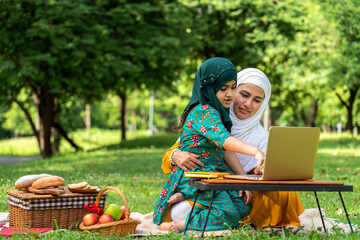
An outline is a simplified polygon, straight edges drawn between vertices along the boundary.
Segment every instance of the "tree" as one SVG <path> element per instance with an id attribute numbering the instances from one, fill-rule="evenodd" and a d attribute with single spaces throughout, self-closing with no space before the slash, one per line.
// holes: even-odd
<path id="1" fill-rule="evenodd" d="M 38 141 L 42 157 L 49 157 L 53 154 L 51 146 L 51 127 L 55 128 L 74 148 L 80 149 L 67 135 L 66 131 L 56 119 L 57 115 L 65 101 L 75 95 L 90 100 L 101 97 L 102 91 L 101 80 L 105 78 L 96 70 L 101 67 L 104 50 L 104 42 L 102 27 L 98 25 L 94 16 L 97 11 L 96 7 L 86 1 L 52 1 L 48 2 L 40 1 L 11 1 L 3 0 L 0 5 L 1 13 L 0 23 L 1 27 L 0 32 L 0 78 L 2 83 L 0 87 L 1 103 L 7 105 L 15 101 L 24 112 Z M 26 105 L 33 99 L 34 101 L 40 121 L 40 129 L 36 129 L 35 124 Z M 21 90 L 27 94 L 27 101 L 21 101 L 18 97 Z"/>
<path id="2" fill-rule="evenodd" d="M 105 3 L 101 6 L 105 13 L 100 20 L 102 25 L 108 26 L 109 35 L 112 42 L 108 44 L 112 48 L 107 55 L 106 63 L 109 77 L 104 87 L 111 90 L 118 95 L 121 102 L 120 113 L 121 139 L 126 140 L 126 127 L 125 120 L 127 100 L 127 96 L 136 89 L 157 89 L 161 86 L 171 87 L 173 81 L 179 78 L 179 71 L 183 68 L 184 64 L 183 60 L 188 51 L 186 45 L 186 33 L 183 21 L 185 21 L 187 12 L 185 8 L 176 1 L 169 1 L 163 0 L 161 1 L 129 2 L 115 6 L 111 3 Z"/>
<path id="3" fill-rule="evenodd" d="M 334 43 L 328 31 L 328 23 L 320 13 L 320 5 L 314 5 L 312 1 L 254 1 L 246 0 L 244 1 L 218 1 L 213 5 L 203 1 L 196 3 L 189 3 L 193 8 L 193 24 L 191 28 L 194 41 L 192 49 L 192 59 L 204 59 L 216 56 L 222 56 L 231 59 L 238 70 L 248 67 L 257 67 L 266 73 L 272 84 L 271 117 L 273 125 L 286 110 L 295 109 L 299 111 L 291 111 L 292 119 L 291 124 L 314 126 L 318 107 L 326 91 L 327 79 L 325 74 L 327 67 L 326 60 L 330 55 L 329 51 Z"/>
<path id="4" fill-rule="evenodd" d="M 330 73 L 332 81 L 331 82 L 332 88 L 336 93 L 336 95 L 341 103 L 346 109 L 347 113 L 346 130 L 352 131 L 354 126 L 353 118 L 354 114 L 354 107 L 360 87 L 360 71 L 359 67 L 360 61 L 360 28 L 359 24 L 360 18 L 360 7 L 357 0 L 348 0 L 340 1 L 328 0 L 326 1 L 321 1 L 323 8 L 322 8 L 329 21 L 335 23 L 338 35 L 336 45 L 337 52 L 332 59 L 332 70 Z"/>

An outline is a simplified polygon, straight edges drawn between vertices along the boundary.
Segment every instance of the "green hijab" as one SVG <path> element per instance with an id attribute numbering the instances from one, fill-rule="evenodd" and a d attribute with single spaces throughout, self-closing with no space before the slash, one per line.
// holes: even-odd
<path id="1" fill-rule="evenodd" d="M 216 57 L 206 60 L 198 69 L 195 78 L 192 92 L 192 96 L 188 105 L 186 106 L 185 110 L 189 111 L 195 106 L 200 103 L 203 104 L 208 104 L 215 108 L 219 113 L 221 117 L 223 124 L 230 133 L 232 124 L 229 115 L 229 108 L 225 109 L 220 102 L 216 96 L 216 94 L 221 88 L 223 86 L 230 81 L 237 80 L 237 72 L 231 61 L 224 58 Z"/>

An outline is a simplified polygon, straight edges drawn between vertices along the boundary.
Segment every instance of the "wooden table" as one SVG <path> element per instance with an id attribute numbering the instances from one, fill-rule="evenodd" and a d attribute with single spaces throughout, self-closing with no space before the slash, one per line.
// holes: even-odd
<path id="1" fill-rule="evenodd" d="M 342 197 L 341 192 L 353 192 L 353 185 L 346 185 L 342 182 L 328 181 L 317 180 L 315 179 L 299 181 L 265 181 L 229 179 L 198 179 L 194 178 L 189 181 L 190 185 L 198 189 L 192 208 L 189 215 L 189 219 L 185 228 L 185 234 L 188 227 L 195 204 L 198 196 L 201 191 L 212 190 L 212 191 L 235 190 L 264 191 L 310 191 L 314 192 L 322 223 L 325 232 L 326 234 L 326 229 L 319 202 L 317 195 L 317 192 L 338 192 L 352 233 L 354 232 Z M 201 236 L 203 237 L 215 194 L 214 193 L 209 206 L 209 209 Z"/>

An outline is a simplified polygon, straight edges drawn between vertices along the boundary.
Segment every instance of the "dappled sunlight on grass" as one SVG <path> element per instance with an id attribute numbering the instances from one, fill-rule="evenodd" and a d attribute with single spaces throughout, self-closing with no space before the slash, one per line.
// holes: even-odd
<path id="1" fill-rule="evenodd" d="M 102 148 L 114 149 L 127 148 L 137 148 L 158 147 L 167 144 L 170 146 L 175 142 L 178 137 L 178 133 L 165 134 L 169 137 L 164 138 L 164 135 L 158 135 L 150 136 L 148 132 L 144 130 L 137 131 L 135 132 L 127 131 L 127 140 L 121 143 L 121 134 L 120 130 L 96 129 L 96 128 L 91 130 L 91 134 L 89 139 L 86 130 L 79 130 L 69 134 L 70 138 L 74 140 L 75 143 L 85 151 L 90 151 Z M 35 137 L 24 137 L 22 138 L 17 138 L 2 140 L 0 140 L 0 155 L 20 156 L 35 155 L 39 155 L 40 153 L 37 141 Z M 76 151 L 68 142 L 63 139 L 62 138 L 60 146 L 60 154 L 72 153 Z"/>
<path id="2" fill-rule="evenodd" d="M 39 147 L 37 141 L 35 137 L 20 137 L 22 138 L 17 138 L 2 140 L 0 140 L 0 155 L 38 155 L 40 154 Z"/>

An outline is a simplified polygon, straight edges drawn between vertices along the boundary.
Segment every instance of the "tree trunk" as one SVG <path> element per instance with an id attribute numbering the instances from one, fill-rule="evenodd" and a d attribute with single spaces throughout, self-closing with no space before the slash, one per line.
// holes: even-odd
<path id="1" fill-rule="evenodd" d="M 91 109 L 90 104 L 86 104 L 85 106 L 86 110 L 85 120 L 85 124 L 87 131 L 87 136 L 89 140 L 91 137 Z"/>
<path id="2" fill-rule="evenodd" d="M 277 125 L 277 121 L 281 115 L 282 111 L 279 111 L 277 108 L 276 110 L 272 109 L 271 108 L 270 115 L 269 127 L 271 126 L 275 126 Z"/>
<path id="3" fill-rule="evenodd" d="M 35 105 L 36 103 L 40 119 L 39 138 L 40 151 L 43 158 L 51 157 L 53 154 L 51 140 L 51 128 L 53 123 L 54 117 L 54 97 L 49 91 L 49 87 L 45 84 L 36 94 Z"/>
<path id="4" fill-rule="evenodd" d="M 52 142 L 52 148 L 53 154 L 57 154 L 59 153 L 59 149 L 60 145 L 61 137 L 58 131 L 53 127 L 51 128 L 53 141 Z"/>
<path id="5" fill-rule="evenodd" d="M 135 133 L 137 130 L 136 117 L 136 113 L 134 107 L 131 111 L 132 117 L 132 129 Z"/>
<path id="6" fill-rule="evenodd" d="M 305 126 L 308 127 L 313 127 L 315 126 L 315 122 L 318 110 L 318 104 L 319 100 L 317 99 L 316 98 L 313 102 L 311 111 L 309 116 L 308 118 L 303 110 L 301 110 L 301 117 L 303 121 Z"/>
<path id="7" fill-rule="evenodd" d="M 140 117 L 141 126 L 145 126 L 142 128 L 145 129 L 144 127 L 146 126 L 147 115 L 146 114 L 144 111 L 140 110 L 141 112 L 140 113 L 141 119 Z"/>
<path id="8" fill-rule="evenodd" d="M 126 125 L 125 121 L 126 107 L 126 93 L 119 90 L 118 95 L 119 96 L 121 101 L 120 104 L 121 108 L 120 111 L 120 117 L 121 135 L 121 141 L 125 141 L 126 139 Z"/>
<path id="9" fill-rule="evenodd" d="M 314 127 L 315 126 L 315 122 L 318 111 L 318 107 L 319 101 L 317 98 L 316 101 L 315 99 L 312 106 L 312 110 L 310 115 L 309 120 L 307 125 L 310 127 Z"/>
<path id="10" fill-rule="evenodd" d="M 353 121 L 353 115 L 352 110 L 353 112 L 353 107 L 356 97 L 357 91 L 359 90 L 359 86 L 356 85 L 349 89 L 350 95 L 348 102 L 347 104 L 337 92 L 336 94 L 343 106 L 344 105 L 346 107 L 347 113 L 347 122 L 345 128 L 345 130 L 348 130 L 353 131 L 353 126 L 354 128 Z"/>
<path id="11" fill-rule="evenodd" d="M 64 129 L 60 125 L 55 122 L 55 117 L 58 112 L 59 106 L 56 104 L 54 95 L 50 93 L 47 85 L 43 86 L 38 90 L 33 86 L 29 86 L 32 88 L 34 95 L 34 103 L 37 111 L 36 126 L 32 120 L 28 110 L 23 106 L 23 104 L 15 99 L 14 100 L 24 112 L 26 117 L 29 122 L 35 136 L 36 136 L 41 154 L 43 158 L 51 157 L 53 153 L 59 150 L 59 141 L 58 137 L 60 133 L 76 150 L 81 149 L 68 137 Z M 58 146 L 53 145 L 51 141 L 52 134 L 54 137 L 54 141 Z M 58 144 L 56 143 L 58 140 Z"/>

